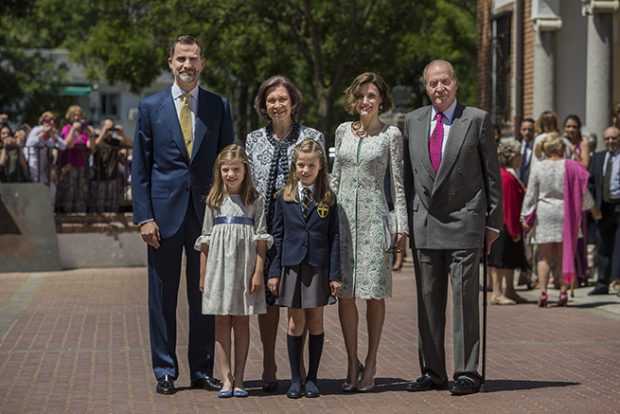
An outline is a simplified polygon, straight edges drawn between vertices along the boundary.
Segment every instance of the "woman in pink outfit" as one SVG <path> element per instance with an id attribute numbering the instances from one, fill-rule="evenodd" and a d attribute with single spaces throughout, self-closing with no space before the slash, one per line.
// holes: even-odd
<path id="1" fill-rule="evenodd" d="M 61 135 L 66 145 L 66 150 L 61 152 L 59 160 L 61 174 L 58 191 L 58 199 L 56 205 L 62 212 L 85 212 L 88 198 L 88 160 L 91 152 L 94 147 L 94 129 L 86 123 L 82 109 L 78 105 L 73 105 L 68 108 L 65 116 L 68 122 L 61 130 Z"/>

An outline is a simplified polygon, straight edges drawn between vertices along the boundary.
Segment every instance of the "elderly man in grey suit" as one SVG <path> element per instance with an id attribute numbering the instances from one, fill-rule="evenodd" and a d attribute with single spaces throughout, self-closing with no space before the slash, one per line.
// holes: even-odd
<path id="1" fill-rule="evenodd" d="M 413 250 L 418 303 L 419 345 L 419 357 L 422 377 L 407 385 L 407 391 L 424 391 L 449 388 L 445 364 L 444 338 L 448 280 L 452 286 L 453 313 L 454 381 L 449 391 L 454 395 L 472 394 L 479 391 L 482 379 L 477 372 L 480 345 L 479 322 L 479 265 L 482 246 L 486 242 L 487 251 L 498 236 L 503 223 L 502 210 L 502 185 L 492 125 L 488 113 L 476 108 L 463 106 L 456 101 L 458 83 L 452 66 L 448 61 L 434 60 L 424 68 L 424 85 L 432 105 L 420 108 L 406 115 L 404 129 L 405 188 L 410 216 L 411 246 Z"/>

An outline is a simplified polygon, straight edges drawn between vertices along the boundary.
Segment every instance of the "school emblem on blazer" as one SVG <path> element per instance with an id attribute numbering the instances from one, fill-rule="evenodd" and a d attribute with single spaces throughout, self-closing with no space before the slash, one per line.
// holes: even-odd
<path id="1" fill-rule="evenodd" d="M 317 212 L 320 218 L 324 218 L 327 217 L 329 211 L 329 207 L 323 204 L 318 204 L 317 207 Z"/>

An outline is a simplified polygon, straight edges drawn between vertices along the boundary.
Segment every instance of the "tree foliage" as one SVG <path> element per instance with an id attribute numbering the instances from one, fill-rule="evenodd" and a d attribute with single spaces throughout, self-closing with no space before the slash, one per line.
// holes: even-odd
<path id="1" fill-rule="evenodd" d="M 304 96 L 303 122 L 322 129 L 330 138 L 337 124 L 352 116 L 344 113 L 342 102 L 343 91 L 357 74 L 367 71 L 379 72 L 390 85 L 402 84 L 414 87 L 413 106 L 422 105 L 425 99 L 420 79 L 424 65 L 436 57 L 450 60 L 455 66 L 460 77 L 459 100 L 474 104 L 476 83 L 476 0 L 413 0 L 406 2 L 394 0 L 282 0 L 276 4 L 263 0 L 195 0 L 191 2 L 168 0 L 145 2 L 138 0 L 30 0 L 21 3 L 9 20 L 19 23 L 9 28 L 5 19 L 0 20 L 16 47 L 45 48 L 63 47 L 69 50 L 73 59 L 85 66 L 90 78 L 127 83 L 133 91 L 141 91 L 167 69 L 168 46 L 178 34 L 194 34 L 202 41 L 207 61 L 202 80 L 211 89 L 230 97 L 234 108 L 238 135 L 243 136 L 248 129 L 254 128 L 260 123 L 252 109 L 255 92 L 261 81 L 275 73 L 285 74 L 297 84 Z"/>

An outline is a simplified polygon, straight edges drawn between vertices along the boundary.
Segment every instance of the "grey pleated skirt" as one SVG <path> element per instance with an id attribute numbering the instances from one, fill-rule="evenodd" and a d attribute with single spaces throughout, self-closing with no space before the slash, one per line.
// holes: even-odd
<path id="1" fill-rule="evenodd" d="M 278 296 L 275 302 L 276 305 L 295 308 L 310 308 L 321 307 L 331 303 L 330 298 L 331 296 L 329 283 L 328 272 L 326 268 L 316 268 L 311 266 L 304 260 L 300 265 L 291 267 L 285 267 L 282 275 L 280 281 Z"/>

